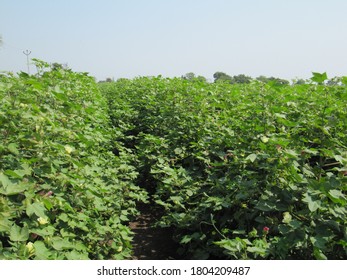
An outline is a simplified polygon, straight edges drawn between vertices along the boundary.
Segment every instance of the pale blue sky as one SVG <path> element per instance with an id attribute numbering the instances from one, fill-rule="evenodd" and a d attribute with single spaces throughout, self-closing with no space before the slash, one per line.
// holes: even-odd
<path id="1" fill-rule="evenodd" d="M 347 0 L 341 0 L 221 0 L 93 0 L 0 0 L 0 30 L 4 43 L 0 50 L 0 70 L 15 71 L 26 70 L 26 58 L 22 51 L 28 49 L 32 51 L 31 56 L 50 62 L 67 63 L 73 70 L 87 72 L 99 79 L 155 75 L 180 76 L 190 71 L 211 78 L 216 71 L 222 71 L 231 75 L 246 74 L 255 77 L 260 75 L 281 77 L 288 79 L 299 77 L 309 78 L 312 72 L 327 72 L 329 77 L 347 75 Z"/>

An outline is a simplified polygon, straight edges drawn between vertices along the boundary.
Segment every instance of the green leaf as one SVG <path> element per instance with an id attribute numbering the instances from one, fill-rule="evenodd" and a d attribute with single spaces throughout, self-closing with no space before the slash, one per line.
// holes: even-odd
<path id="1" fill-rule="evenodd" d="M 270 211 L 274 209 L 267 203 L 268 202 L 263 201 L 259 201 L 255 207 L 257 209 L 263 211 Z"/>
<path id="2" fill-rule="evenodd" d="M 43 204 L 44 202 L 45 207 L 48 211 L 52 209 L 53 208 L 53 204 L 52 203 L 49 199 L 43 199 Z"/>
<path id="3" fill-rule="evenodd" d="M 339 190 L 337 190 L 333 189 L 335 190 L 330 190 L 328 194 L 330 199 L 335 203 L 346 204 L 347 202 L 345 195 Z"/>
<path id="4" fill-rule="evenodd" d="M 336 160 L 342 164 L 345 162 L 343 161 L 346 161 L 342 156 L 338 155 L 334 155 L 335 160 Z"/>
<path id="5" fill-rule="evenodd" d="M 49 225 L 43 228 L 38 228 L 30 230 L 31 233 L 34 233 L 40 236 L 52 236 L 54 234 L 55 230 L 55 228 L 53 226 Z"/>
<path id="6" fill-rule="evenodd" d="M 295 151 L 290 149 L 286 149 L 285 151 L 284 149 L 284 153 L 291 158 L 297 158 L 299 154 Z"/>
<path id="7" fill-rule="evenodd" d="M 261 255 L 265 255 L 267 250 L 266 248 L 258 247 L 247 247 L 247 251 L 251 253 L 255 253 Z"/>
<path id="8" fill-rule="evenodd" d="M 68 252 L 65 254 L 68 260 L 89 260 L 88 254 L 86 253 L 79 252 L 75 250 L 70 251 L 72 252 Z"/>
<path id="9" fill-rule="evenodd" d="M 18 147 L 17 144 L 13 143 L 10 143 L 7 147 L 10 152 L 15 155 L 19 155 Z"/>
<path id="10" fill-rule="evenodd" d="M 290 226 L 294 229 L 298 229 L 302 227 L 302 223 L 299 221 L 295 219 L 293 221 L 292 219 L 289 223 Z"/>
<path id="11" fill-rule="evenodd" d="M 253 227 L 252 231 L 251 231 L 247 234 L 249 235 L 247 236 L 252 238 L 257 236 L 258 235 L 258 231 L 254 228 Z M 235 231 L 233 231 L 233 234 L 235 234 Z"/>
<path id="12" fill-rule="evenodd" d="M 248 155 L 246 158 L 246 160 L 248 160 L 252 162 L 253 163 L 257 157 L 257 155 L 253 153 L 253 154 Z"/>
<path id="13" fill-rule="evenodd" d="M 19 178 L 20 179 L 24 177 L 26 175 L 31 175 L 31 170 L 29 166 L 26 164 L 24 164 L 22 165 L 23 169 L 15 170 L 7 170 L 3 173 L 10 176 L 11 176 L 15 178 Z"/>
<path id="14" fill-rule="evenodd" d="M 174 153 L 178 155 L 182 154 L 182 152 L 183 152 L 181 148 L 176 148 L 175 150 L 174 148 Z"/>
<path id="15" fill-rule="evenodd" d="M 319 249 L 315 247 L 314 250 L 314 257 L 318 260 L 327 260 L 327 258 L 320 249 Z"/>
<path id="16" fill-rule="evenodd" d="M 327 240 L 320 236 L 315 236 L 317 237 L 311 236 L 310 239 L 311 243 L 317 248 L 315 249 L 322 249 L 322 250 L 326 249 L 326 246 Z"/>
<path id="17" fill-rule="evenodd" d="M 13 184 L 12 183 L 9 179 L 4 173 L 0 173 L 0 182 L 3 188 L 6 189 L 9 185 Z"/>
<path id="18" fill-rule="evenodd" d="M 129 221 L 129 218 L 125 215 L 121 214 L 119 217 L 120 220 L 123 221 Z M 88 229 L 87 230 L 88 232 Z"/>
<path id="19" fill-rule="evenodd" d="M 275 113 L 274 116 L 277 116 L 275 117 L 286 119 L 286 115 L 281 113 Z"/>
<path id="20" fill-rule="evenodd" d="M 74 243 L 74 246 L 75 250 L 80 251 L 87 251 L 87 247 L 81 242 L 78 241 Z M 116 245 L 116 242 L 112 242 L 113 247 L 115 245 L 118 247 L 116 248 L 120 248 Z"/>
<path id="21" fill-rule="evenodd" d="M 312 78 L 311 76 L 311 80 L 318 83 L 322 83 L 326 80 L 328 79 L 326 72 L 322 73 L 312 72 L 313 76 Z"/>
<path id="22" fill-rule="evenodd" d="M 345 85 L 347 85 L 347 76 L 343 76 L 341 80 L 341 82 Z"/>
<path id="23" fill-rule="evenodd" d="M 13 178 L 22 179 L 20 178 L 24 177 L 14 171 L 12 170 L 6 170 L 5 169 L 4 174 L 9 176 Z"/>
<path id="24" fill-rule="evenodd" d="M 26 213 L 28 216 L 32 216 L 32 214 L 34 214 L 38 217 L 46 217 L 45 209 L 44 205 L 41 204 L 37 202 L 32 203 L 34 204 L 29 204 L 26 209 Z"/>
<path id="25" fill-rule="evenodd" d="M 2 186 L 2 188 L 0 188 L 0 194 L 9 195 L 13 195 L 21 193 L 27 190 L 29 190 L 28 189 L 30 185 L 27 183 L 21 183 L 23 182 L 17 183 L 12 183 L 11 181 L 5 174 L 1 173 L 0 174 L 0 182 Z"/>
<path id="26" fill-rule="evenodd" d="M 176 203 L 177 201 L 177 203 L 181 201 L 183 198 L 180 196 L 171 196 L 170 199 L 174 202 Z"/>
<path id="27" fill-rule="evenodd" d="M 68 96 L 67 98 L 66 94 L 62 93 L 61 89 L 56 90 L 56 88 L 54 92 L 53 90 L 53 94 L 55 95 L 56 99 L 63 101 L 67 101 L 66 102 L 68 101 Z"/>
<path id="28" fill-rule="evenodd" d="M 4 218 L 0 216 L 0 232 L 6 232 L 10 231 L 11 225 L 12 227 L 12 222 L 6 218 Z"/>
<path id="29" fill-rule="evenodd" d="M 232 233 L 236 235 L 245 235 L 246 233 L 246 231 L 244 230 L 233 230 Z"/>
<path id="30" fill-rule="evenodd" d="M 292 231 L 293 229 L 288 225 L 280 224 L 278 227 L 279 231 L 282 235 L 286 235 Z"/>
<path id="31" fill-rule="evenodd" d="M 308 205 L 309 210 L 312 212 L 316 211 L 319 207 L 320 208 L 321 203 L 322 202 L 313 200 L 311 196 L 307 193 L 305 193 L 303 198 L 302 201 L 306 202 Z"/>
<path id="32" fill-rule="evenodd" d="M 29 236 L 29 231 L 27 226 L 25 226 L 22 228 L 16 225 L 13 225 L 10 230 L 10 240 L 13 241 L 24 241 L 28 240 Z"/>
<path id="33" fill-rule="evenodd" d="M 64 229 L 66 228 L 62 228 L 60 231 L 60 233 L 62 237 L 66 237 L 75 238 L 76 236 L 76 234 L 72 232 L 66 230 L 70 228 Z M 73 229 L 72 230 L 73 232 Z"/>
<path id="34" fill-rule="evenodd" d="M 283 211 L 287 210 L 287 205 L 279 201 L 272 201 L 272 200 L 267 198 L 263 198 L 261 201 L 260 199 L 255 207 L 255 208 L 260 210 L 263 211 Z"/>
<path id="35" fill-rule="evenodd" d="M 180 241 L 181 244 L 185 244 L 189 243 L 192 239 L 193 238 L 189 235 L 187 235 L 183 236 L 183 237 Z"/>
<path id="36" fill-rule="evenodd" d="M 186 190 L 188 191 L 186 192 L 188 196 L 192 196 L 193 194 L 194 193 L 190 190 Z"/>
<path id="37" fill-rule="evenodd" d="M 56 237 L 52 239 L 52 247 L 57 250 L 72 249 L 74 248 L 74 244 L 67 239 L 63 239 L 58 237 Z"/>
<path id="38" fill-rule="evenodd" d="M 34 244 L 36 258 L 35 259 L 43 260 L 47 260 L 50 259 L 51 253 L 47 248 L 44 243 L 45 242 L 40 241 L 36 241 Z"/>

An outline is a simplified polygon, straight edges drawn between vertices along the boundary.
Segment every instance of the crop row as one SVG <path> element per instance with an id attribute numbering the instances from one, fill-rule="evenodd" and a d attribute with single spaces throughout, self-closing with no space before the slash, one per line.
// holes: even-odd
<path id="1" fill-rule="evenodd" d="M 324 76 L 316 73 L 311 84 L 290 86 L 273 83 L 265 84 L 256 81 L 246 85 L 233 85 L 221 83 L 211 84 L 200 81 L 189 81 L 181 79 L 149 78 L 140 78 L 101 84 L 101 90 L 108 100 L 110 116 L 120 143 L 135 154 L 141 184 L 151 195 L 152 203 L 162 208 L 164 214 L 158 222 L 159 226 L 175 228 L 175 240 L 181 244 L 180 252 L 195 259 L 217 258 L 248 259 L 345 259 L 347 255 L 346 192 L 347 132 L 347 90 L 345 85 L 332 87 L 324 85 Z"/>
<path id="2" fill-rule="evenodd" d="M 86 74 L 60 69 L 46 72 L 48 65 L 41 61 L 35 60 L 40 73 L 34 76 L 21 73 L 17 76 L 9 74 L 0 76 L 0 259 L 122 259 L 130 256 L 132 234 L 126 224 L 129 219 L 137 214 L 136 201 L 144 201 L 147 193 L 139 189 L 133 182 L 138 175 L 133 163 L 133 155 L 120 145 L 113 142 L 115 135 L 110 123 L 106 100 L 100 93 L 94 80 Z M 113 152 L 115 145 L 118 151 L 117 156 Z"/>

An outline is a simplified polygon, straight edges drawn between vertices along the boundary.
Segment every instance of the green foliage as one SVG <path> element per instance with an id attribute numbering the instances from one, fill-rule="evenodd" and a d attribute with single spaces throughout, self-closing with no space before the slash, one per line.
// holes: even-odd
<path id="1" fill-rule="evenodd" d="M 347 255 L 347 193 L 347 158 L 346 147 L 347 139 L 346 76 L 338 80 L 342 85 L 328 85 L 326 74 L 313 73 L 312 83 L 291 85 L 274 79 L 265 82 L 253 80 L 248 83 L 207 83 L 196 78 L 188 79 L 142 78 L 97 84 L 89 75 L 55 66 L 52 72 L 49 64 L 35 59 L 39 75 L 33 76 L 21 72 L 18 77 L 10 74 L 0 77 L 0 259 L 122 259 L 131 257 L 132 234 L 127 223 L 138 214 L 136 202 L 145 202 L 149 193 L 152 202 L 163 209 L 164 214 L 158 222 L 158 226 L 175 228 L 175 240 L 181 245 L 181 252 L 194 259 L 220 258 L 225 259 L 346 259 Z"/>
<path id="2" fill-rule="evenodd" d="M 132 154 L 119 143 L 114 143 L 116 137 L 109 119 L 107 103 L 91 77 L 53 65 L 53 71 L 49 71 L 49 64 L 39 60 L 34 60 L 39 71 L 36 77 L 21 72 L 18 77 L 13 75 L 0 76 L 0 259 L 121 259 L 130 257 L 132 234 L 126 224 L 128 220 L 137 214 L 136 201 L 145 201 L 146 193 L 134 184 L 137 176 Z M 115 145 L 120 152 L 117 156 L 112 152 Z"/>
<path id="3" fill-rule="evenodd" d="M 311 80 L 319 84 L 322 84 L 325 80 L 329 79 L 328 78 L 326 73 L 321 73 L 313 72 L 312 75 L 313 73 L 313 78 L 312 76 Z"/>
<path id="4" fill-rule="evenodd" d="M 157 225 L 176 228 L 176 239 L 188 255 L 195 259 L 214 258 L 247 259 L 347 259 L 346 238 L 346 190 L 347 174 L 346 133 L 347 127 L 346 88 L 311 84 L 289 85 L 274 78 L 265 83 L 256 81 L 246 84 L 215 83 L 207 84 L 194 80 L 155 77 L 121 81 L 99 85 L 109 102 L 112 121 L 120 142 L 136 154 L 140 184 L 150 192 L 153 202 L 162 207 L 165 213 Z M 223 72 L 214 77 L 225 77 Z"/>

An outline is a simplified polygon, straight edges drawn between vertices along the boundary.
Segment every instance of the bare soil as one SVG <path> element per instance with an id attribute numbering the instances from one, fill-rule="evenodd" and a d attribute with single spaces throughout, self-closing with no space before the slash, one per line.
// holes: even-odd
<path id="1" fill-rule="evenodd" d="M 155 223 L 160 216 L 160 212 L 147 204 L 145 204 L 138 207 L 141 213 L 137 218 L 137 219 L 129 224 L 130 228 L 135 234 L 133 241 L 133 254 L 132 259 L 137 260 L 170 260 L 179 259 L 177 252 L 178 244 L 173 241 L 173 234 L 172 229 L 166 228 L 156 227 Z"/>

